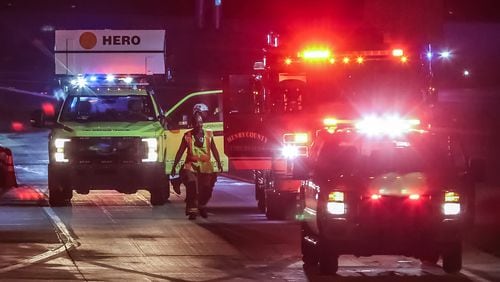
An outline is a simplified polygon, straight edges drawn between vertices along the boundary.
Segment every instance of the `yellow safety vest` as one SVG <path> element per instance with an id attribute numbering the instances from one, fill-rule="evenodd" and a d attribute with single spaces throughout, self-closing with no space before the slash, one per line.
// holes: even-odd
<path id="1" fill-rule="evenodd" d="M 185 141 L 187 145 L 187 154 L 186 159 L 184 165 L 184 169 L 190 170 L 194 172 L 205 173 L 213 173 L 214 171 L 213 166 L 211 160 L 211 143 L 213 135 L 213 131 L 204 129 L 205 141 L 202 147 L 194 146 L 195 141 L 190 130 L 184 136 Z"/>

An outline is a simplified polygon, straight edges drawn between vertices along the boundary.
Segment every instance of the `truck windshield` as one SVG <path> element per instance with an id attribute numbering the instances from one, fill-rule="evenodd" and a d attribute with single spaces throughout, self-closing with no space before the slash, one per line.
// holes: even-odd
<path id="1" fill-rule="evenodd" d="M 132 95 L 114 96 L 97 95 L 99 96 L 69 96 L 66 100 L 60 117 L 60 121 L 67 122 L 71 121 L 78 122 L 126 122 L 153 121 L 157 119 L 150 97 L 146 96 Z"/>
<path id="2" fill-rule="evenodd" d="M 392 146 L 380 146 L 375 144 L 353 145 L 344 145 L 336 141 L 332 142 L 326 142 L 322 149 L 321 155 L 323 160 L 322 165 L 327 168 L 326 173 L 332 174 L 332 172 L 353 173 L 369 176 L 376 176 L 388 173 L 403 173 L 422 172 L 431 174 L 438 173 L 445 175 L 453 171 L 451 163 L 445 152 L 431 146 L 406 146 L 402 147 Z"/>

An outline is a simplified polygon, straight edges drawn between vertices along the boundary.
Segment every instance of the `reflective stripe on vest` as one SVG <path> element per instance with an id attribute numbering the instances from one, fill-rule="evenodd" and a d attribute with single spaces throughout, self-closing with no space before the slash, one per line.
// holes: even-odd
<path id="1" fill-rule="evenodd" d="M 211 161 L 211 142 L 213 134 L 211 130 L 204 130 L 205 141 L 202 147 L 198 147 L 194 145 L 195 142 L 191 131 L 186 132 L 184 137 L 188 147 L 186 160 L 184 165 L 184 169 L 186 169 L 197 172 L 206 173 L 213 173 L 213 167 Z"/>

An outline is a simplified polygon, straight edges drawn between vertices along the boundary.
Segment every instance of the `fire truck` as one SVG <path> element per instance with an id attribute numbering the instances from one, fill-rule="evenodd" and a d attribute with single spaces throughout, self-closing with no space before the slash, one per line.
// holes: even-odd
<path id="1" fill-rule="evenodd" d="M 367 115 L 382 116 L 418 117 L 419 122 L 428 123 L 431 118 L 431 108 L 436 99 L 437 91 L 433 84 L 432 61 L 425 57 L 432 51 L 430 45 L 415 46 L 411 44 L 355 41 L 350 42 L 338 36 L 328 36 L 318 40 L 298 40 L 292 37 L 285 40 L 275 32 L 267 35 L 267 45 L 261 59 L 255 62 L 252 75 L 228 75 L 224 93 L 224 116 L 225 150 L 234 169 L 253 170 L 255 177 L 255 195 L 259 207 L 269 219 L 283 219 L 294 215 L 299 194 L 300 181 L 304 176 L 307 166 L 304 161 L 308 157 L 310 147 L 313 143 L 316 131 L 343 121 Z"/>

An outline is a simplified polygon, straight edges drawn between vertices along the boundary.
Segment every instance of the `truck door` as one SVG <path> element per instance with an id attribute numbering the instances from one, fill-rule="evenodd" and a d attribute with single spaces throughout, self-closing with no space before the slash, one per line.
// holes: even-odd
<path id="1" fill-rule="evenodd" d="M 272 144 L 274 141 L 270 134 L 268 125 L 264 126 L 269 117 L 265 107 L 265 90 L 259 80 L 255 75 L 230 75 L 227 79 L 225 87 L 223 91 L 224 115 L 224 146 L 226 155 L 230 158 L 232 163 L 236 169 L 270 169 L 270 160 L 272 156 Z"/>

